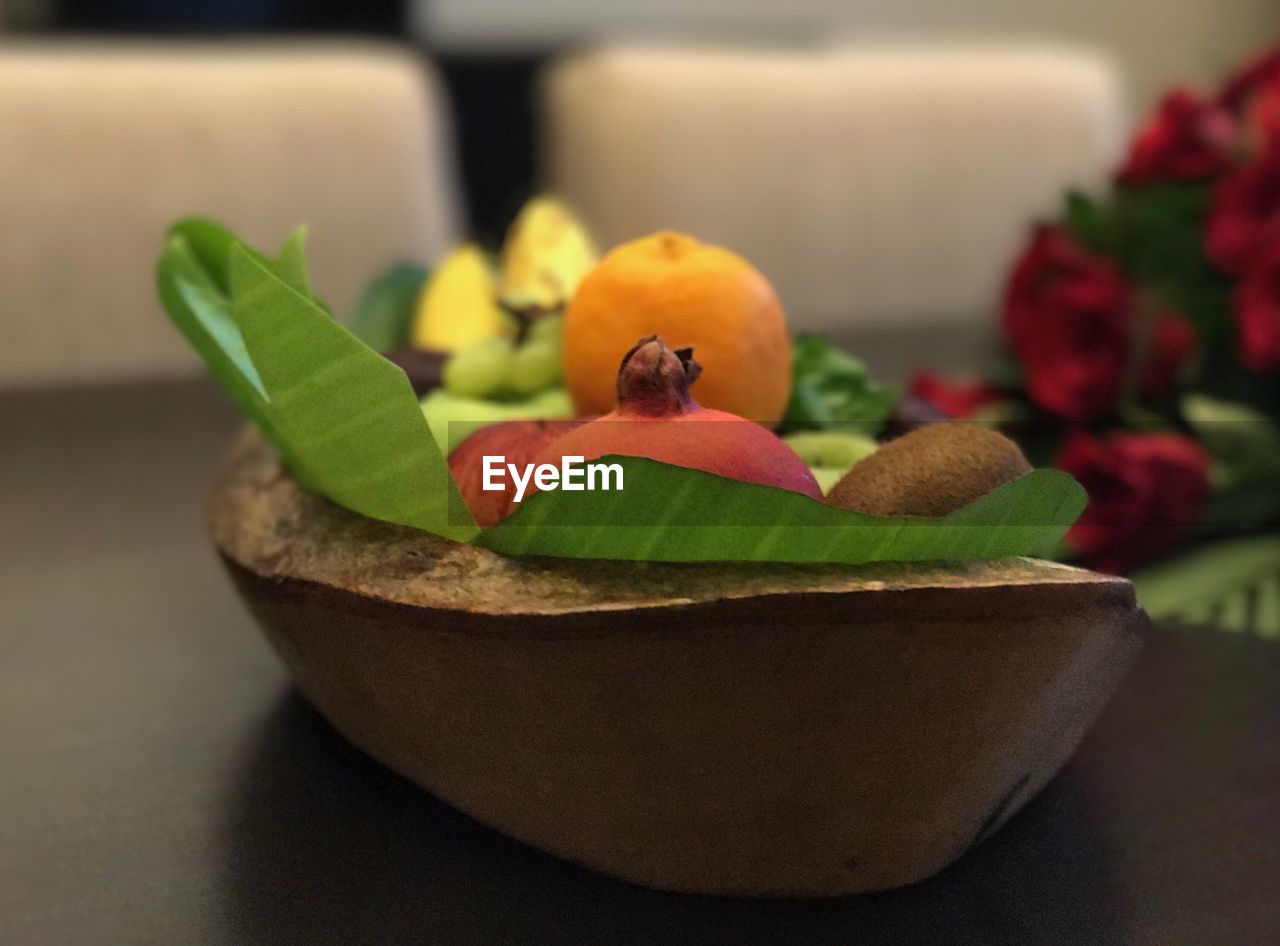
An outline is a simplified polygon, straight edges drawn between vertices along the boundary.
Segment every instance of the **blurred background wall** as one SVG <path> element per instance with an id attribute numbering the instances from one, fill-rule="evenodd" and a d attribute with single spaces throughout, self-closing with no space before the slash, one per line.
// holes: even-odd
<path id="1" fill-rule="evenodd" d="M 1273 0 L 1047 0 L 787 0 L 648 0 L 642 4 L 629 0 L 554 0 L 532 3 L 522 0 L 413 0 L 417 32 L 448 48 L 527 50 L 602 38 L 665 38 L 762 41 L 823 42 L 827 40 L 925 38 L 1023 38 L 1065 40 L 1095 45 L 1125 65 L 1137 104 L 1147 103 L 1172 81 L 1210 80 L 1280 28 L 1280 4 Z"/>
<path id="2" fill-rule="evenodd" d="M 728 41 L 806 46 L 883 39 L 1043 39 L 1093 45 L 1122 66 L 1132 101 L 1128 113 L 1135 117 L 1170 83 L 1187 79 L 1205 81 L 1280 34 L 1280 3 L 1275 0 L 899 0 L 477 0 L 218 0 L 196 4 L 185 0 L 0 0 L 0 28 L 12 34 L 159 33 L 235 34 L 280 33 L 362 33 L 406 40 L 437 57 L 453 102 L 467 200 L 473 224 L 481 236 L 494 240 L 524 197 L 535 187 L 538 143 L 533 100 L 538 71 L 554 55 L 586 41 L 677 38 L 683 41 Z"/>

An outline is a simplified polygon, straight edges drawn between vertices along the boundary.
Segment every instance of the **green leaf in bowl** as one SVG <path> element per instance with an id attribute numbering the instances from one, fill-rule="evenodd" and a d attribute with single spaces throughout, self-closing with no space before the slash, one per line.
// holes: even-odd
<path id="1" fill-rule="evenodd" d="M 1085 492 L 1067 473 L 1040 469 L 1002 486 L 960 510 L 936 519 L 875 517 L 827 505 L 796 492 L 733 480 L 636 457 L 608 457 L 600 462 L 617 463 L 624 469 L 624 490 L 609 492 L 540 492 L 527 499 L 516 512 L 479 536 L 478 544 L 506 554 L 650 561 L 755 561 L 858 564 L 880 561 L 954 560 L 1032 555 L 1053 547 L 1079 515 L 1086 501 Z"/>
<path id="2" fill-rule="evenodd" d="M 345 507 L 373 518 L 416 527 L 463 542 L 479 530 L 467 516 L 458 514 L 460 496 L 404 373 L 335 322 L 309 292 L 300 234 L 294 236 L 274 261 L 242 245 L 216 224 L 200 220 L 182 222 L 172 230 L 157 271 L 160 291 L 171 317 L 245 411 L 276 444 L 300 483 Z"/>
<path id="3" fill-rule="evenodd" d="M 802 333 L 793 340 L 793 375 L 792 390 L 784 419 L 784 427 L 788 432 L 827 428 L 838 424 L 872 437 L 879 431 L 898 397 L 898 390 L 879 385 L 869 378 L 865 365 L 858 359 L 840 350 L 819 336 Z"/>
<path id="4" fill-rule="evenodd" d="M 387 352 L 407 347 L 417 300 L 428 273 L 423 267 L 399 262 L 380 274 L 365 290 L 347 326 L 357 338 L 376 351 Z"/>
<path id="5" fill-rule="evenodd" d="M 157 267 L 157 288 L 162 301 L 173 322 L 245 414 L 254 421 L 268 438 L 283 451 L 286 447 L 266 411 L 267 393 L 244 345 L 240 330 L 231 313 L 229 261 L 230 251 L 235 239 L 228 231 L 211 221 L 191 217 L 176 224 L 171 229 Z M 296 269 L 291 263 L 280 267 L 305 291 L 306 281 L 297 282 Z M 305 470 L 298 468 L 299 478 L 305 478 Z M 291 245 L 298 246 L 301 241 L 291 240 Z"/>
<path id="6" fill-rule="evenodd" d="M 228 232 L 207 220 L 181 221 L 171 232 L 157 270 L 160 292 L 172 319 L 247 413 L 276 444 L 301 485 L 357 513 L 512 554 L 631 560 L 844 563 L 990 558 L 1034 554 L 1054 545 L 1084 508 L 1085 492 L 1067 474 L 1042 469 L 1005 485 L 963 508 L 941 518 L 878 518 L 832 507 L 800 494 L 634 457 L 608 458 L 624 468 L 625 492 L 538 492 L 509 518 L 482 533 L 472 520 L 404 372 L 341 327 L 310 292 L 300 233 L 273 260 L 240 244 Z M 860 371 L 836 358 L 837 374 Z"/>

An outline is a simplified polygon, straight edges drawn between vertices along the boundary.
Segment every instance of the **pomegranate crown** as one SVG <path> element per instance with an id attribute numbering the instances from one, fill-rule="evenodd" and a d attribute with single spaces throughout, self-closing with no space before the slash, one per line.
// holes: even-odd
<path id="1" fill-rule="evenodd" d="M 689 388 L 700 375 L 702 366 L 693 358 L 692 346 L 673 350 L 660 338 L 655 335 L 640 340 L 623 357 L 617 377 L 617 404 L 635 413 L 657 416 L 685 411 L 696 405 L 690 394 Z"/>

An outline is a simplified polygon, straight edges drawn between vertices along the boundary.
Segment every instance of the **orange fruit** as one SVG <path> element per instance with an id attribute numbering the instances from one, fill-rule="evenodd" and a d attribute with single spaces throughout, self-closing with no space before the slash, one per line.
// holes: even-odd
<path id="1" fill-rule="evenodd" d="M 769 281 L 747 261 L 729 250 L 700 242 L 690 236 L 665 231 L 615 247 L 581 282 L 566 312 L 563 335 L 563 379 L 578 416 L 604 414 L 615 408 L 615 386 L 620 362 L 629 349 L 646 336 L 657 335 L 673 348 L 691 347 L 703 370 L 691 393 L 700 404 L 772 426 L 783 417 L 791 389 L 791 352 L 783 310 Z"/>

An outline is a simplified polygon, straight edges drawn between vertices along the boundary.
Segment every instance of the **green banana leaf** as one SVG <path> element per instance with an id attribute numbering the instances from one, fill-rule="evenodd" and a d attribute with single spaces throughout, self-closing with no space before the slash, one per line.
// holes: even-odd
<path id="1" fill-rule="evenodd" d="M 217 377 L 281 451 L 289 467 L 303 485 L 352 510 L 377 519 L 420 528 L 460 541 L 470 540 L 478 530 L 463 505 L 404 373 L 342 328 L 309 293 L 300 235 L 295 235 L 274 261 L 245 247 L 214 223 L 193 219 L 174 227 L 159 264 L 158 279 L 165 308 Z"/>
<path id="2" fill-rule="evenodd" d="M 611 492 L 540 492 L 527 499 L 514 514 L 482 533 L 477 543 L 504 554 L 653 561 L 756 561 L 857 564 L 881 561 L 914 561 L 992 558 L 1036 554 L 1054 546 L 1079 515 L 1087 501 L 1084 491 L 1067 473 L 1041 469 L 1004 485 L 960 510 L 939 518 L 877 517 L 837 508 L 792 491 L 742 482 L 636 457 L 608 457 L 599 462 L 620 464 L 625 489 Z"/>
<path id="3" fill-rule="evenodd" d="M 304 486 L 357 513 L 508 553 L 632 560 L 846 563 L 1001 557 L 1032 554 L 1054 546 L 1085 506 L 1085 491 L 1070 477 L 1058 471 L 1035 471 L 944 517 L 886 519 L 841 510 L 793 492 L 741 482 L 640 458 L 614 458 L 624 470 L 625 492 L 539 492 L 514 515 L 482 533 L 471 518 L 404 373 L 337 323 L 310 292 L 299 233 L 272 260 L 240 244 L 227 231 L 206 220 L 180 222 L 171 233 L 159 263 L 158 284 L 172 319 L 244 409 L 279 447 L 287 464 Z"/>
<path id="4" fill-rule="evenodd" d="M 244 412 L 282 452 L 287 452 L 287 444 L 276 430 L 266 408 L 267 394 L 231 313 L 229 258 L 235 239 L 227 230 L 210 221 L 191 217 L 172 226 L 157 267 L 157 287 L 160 298 L 173 322 Z M 308 291 L 305 276 L 299 281 L 295 257 L 300 257 L 306 234 L 300 230 L 288 243 L 275 264 L 281 278 L 287 278 L 302 291 Z M 303 464 L 295 464 L 295 474 L 309 482 Z M 260 257 L 268 267 L 272 263 Z"/>

